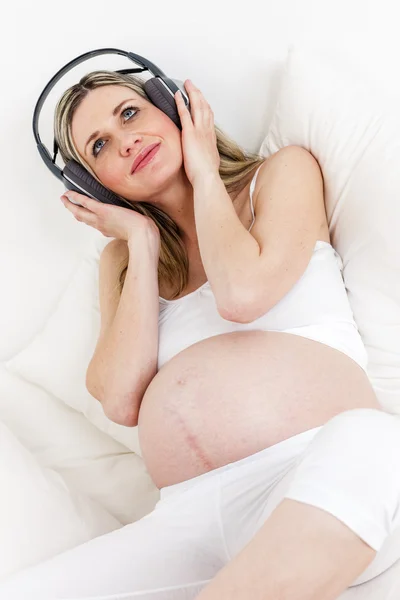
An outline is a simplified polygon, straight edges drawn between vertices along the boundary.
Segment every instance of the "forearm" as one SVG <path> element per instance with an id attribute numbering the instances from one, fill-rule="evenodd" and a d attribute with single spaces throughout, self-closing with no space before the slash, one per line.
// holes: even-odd
<path id="1" fill-rule="evenodd" d="M 212 289 L 216 297 L 218 308 L 227 310 L 231 307 L 239 306 L 246 291 L 246 279 L 249 275 L 249 265 L 254 264 L 260 253 L 259 245 L 252 235 L 245 229 L 237 215 L 230 197 L 221 179 L 217 173 L 203 178 L 194 187 L 194 203 L 195 219 L 200 252 L 203 264 Z"/>
<path id="2" fill-rule="evenodd" d="M 105 395 L 104 404 L 110 415 L 134 415 L 133 425 L 139 410 L 141 400 L 150 382 L 157 372 L 158 336 L 158 317 L 159 311 L 157 269 L 158 260 L 153 251 L 152 244 L 136 234 L 137 239 L 128 244 L 129 250 L 129 263 L 119 305 L 107 341 L 107 361 L 104 365 Z"/>

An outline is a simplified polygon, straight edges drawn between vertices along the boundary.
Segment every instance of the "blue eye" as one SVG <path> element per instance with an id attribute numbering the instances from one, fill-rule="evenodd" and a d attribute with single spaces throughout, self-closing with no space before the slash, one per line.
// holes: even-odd
<path id="1" fill-rule="evenodd" d="M 103 140 L 99 139 L 93 144 L 92 151 L 92 155 L 96 157 L 102 148 L 104 146 L 97 146 L 98 142 L 103 142 Z"/>
<path id="2" fill-rule="evenodd" d="M 136 111 L 138 110 L 133 107 L 129 106 L 130 107 L 125 108 L 122 113 L 123 115 L 130 111 Z M 128 117 L 127 121 L 128 120 L 132 117 Z"/>
<path id="3" fill-rule="evenodd" d="M 104 146 L 106 144 L 104 143 L 100 147 L 98 144 L 97 146 L 98 142 L 105 142 L 100 137 L 99 139 L 95 141 L 92 147 L 92 155 L 96 158 Z M 138 107 L 128 106 L 121 112 L 121 116 L 125 115 L 125 114 L 133 111 L 136 115 L 139 111 Z M 132 117 L 132 113 L 131 115 L 126 118 L 125 117 L 125 122 L 130 120 Z"/>

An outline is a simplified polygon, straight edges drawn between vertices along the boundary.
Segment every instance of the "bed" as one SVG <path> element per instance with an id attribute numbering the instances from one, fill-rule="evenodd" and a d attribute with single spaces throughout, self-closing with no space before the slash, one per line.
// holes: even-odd
<path id="1" fill-rule="evenodd" d="M 16 291 L 13 330 L 16 335 L 9 339 L 0 364 L 0 579 L 70 548 L 141 518 L 153 509 L 160 496 L 143 464 L 136 428 L 126 428 L 108 420 L 101 407 L 85 388 L 85 372 L 95 348 L 100 326 L 98 290 L 98 266 L 101 250 L 112 240 L 70 218 L 60 204 L 47 240 L 38 238 L 34 247 L 27 250 L 23 243 L 11 249 L 4 239 L 2 253 L 7 253 L 7 274 L 28 264 L 25 294 Z M 400 121 L 393 105 L 359 74 L 356 67 L 337 51 L 324 51 L 297 44 L 288 47 L 287 55 L 275 71 L 264 74 L 276 88 L 274 105 L 267 107 L 271 117 L 265 127 L 263 141 L 255 149 L 266 157 L 289 144 L 301 145 L 318 159 L 324 176 L 327 214 L 332 243 L 344 261 L 343 275 L 350 303 L 369 356 L 368 374 L 383 408 L 400 417 L 400 204 Z M 351 588 L 341 596 L 341 600 L 394 600 L 400 597 L 400 559 L 387 572 L 362 585 Z M 37 321 L 24 323 L 24 305 L 30 302 L 29 288 L 40 280 L 49 282 L 41 304 L 35 295 Z"/>

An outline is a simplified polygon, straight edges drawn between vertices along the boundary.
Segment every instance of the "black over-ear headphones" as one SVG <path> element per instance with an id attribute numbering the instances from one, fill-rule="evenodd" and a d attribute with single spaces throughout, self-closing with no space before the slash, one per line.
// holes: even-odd
<path id="1" fill-rule="evenodd" d="M 68 63 L 57 72 L 42 91 L 34 110 L 32 127 L 38 150 L 45 164 L 56 177 L 63 182 L 67 190 L 72 190 L 89 196 L 101 202 L 130 208 L 128 203 L 122 202 L 120 198 L 103 186 L 85 169 L 80 164 L 73 160 L 68 161 L 63 170 L 54 163 L 58 152 L 58 145 L 54 139 L 53 154 L 53 159 L 48 150 L 41 141 L 38 131 L 38 122 L 41 109 L 46 98 L 54 86 L 65 73 L 80 63 L 95 56 L 103 54 L 117 54 L 125 56 L 137 64 L 142 65 L 143 68 L 134 68 L 118 70 L 115 72 L 124 74 L 148 71 L 154 76 L 143 83 L 145 92 L 152 103 L 170 117 L 181 131 L 182 127 L 174 96 L 177 91 L 181 90 L 186 107 L 190 110 L 190 104 L 185 89 L 178 87 L 174 81 L 169 78 L 154 64 L 140 55 L 113 48 L 104 48 L 91 51 L 81 55 Z"/>

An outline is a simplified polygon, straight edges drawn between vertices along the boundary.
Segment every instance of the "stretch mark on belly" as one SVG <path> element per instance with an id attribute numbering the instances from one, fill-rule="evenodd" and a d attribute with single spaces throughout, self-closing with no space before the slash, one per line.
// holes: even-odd
<path id="1" fill-rule="evenodd" d="M 172 407 L 168 406 L 169 407 L 165 407 L 174 417 L 179 423 L 184 433 L 185 438 L 187 441 L 188 445 L 202 462 L 209 470 L 213 470 L 215 468 L 213 463 L 209 459 L 206 455 L 204 451 L 200 446 L 195 436 L 190 432 L 184 419 L 180 416 L 179 412 Z"/>

